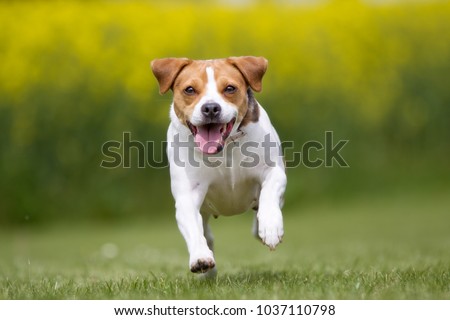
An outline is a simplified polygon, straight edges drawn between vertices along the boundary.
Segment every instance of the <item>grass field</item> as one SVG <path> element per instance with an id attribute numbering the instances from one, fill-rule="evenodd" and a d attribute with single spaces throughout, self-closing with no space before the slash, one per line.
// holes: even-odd
<path id="1" fill-rule="evenodd" d="M 216 238 L 216 260 L 219 270 L 217 279 L 210 281 L 200 281 L 187 270 L 188 257 L 184 242 L 179 234 L 174 219 L 161 222 L 152 220 L 112 226 L 88 225 L 58 225 L 38 229 L 2 230 L 0 236 L 0 299 L 450 299 L 450 204 L 449 189 L 427 194 L 396 194 L 375 198 L 360 198 L 344 202 L 310 205 L 286 212 L 284 242 L 272 253 L 250 236 L 251 214 L 211 221 Z"/>

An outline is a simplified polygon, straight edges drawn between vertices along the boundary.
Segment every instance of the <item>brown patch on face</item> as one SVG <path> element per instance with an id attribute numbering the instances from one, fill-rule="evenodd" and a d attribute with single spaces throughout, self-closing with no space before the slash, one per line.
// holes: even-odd
<path id="1" fill-rule="evenodd" d="M 218 60 L 214 60 L 214 75 L 217 87 L 217 90 L 224 100 L 236 106 L 238 110 L 237 122 L 242 121 L 247 111 L 248 103 L 248 99 L 246 91 L 248 87 L 244 78 L 239 70 L 225 59 Z M 234 90 L 228 90 L 234 87 Z"/>
<path id="2" fill-rule="evenodd" d="M 239 109 L 239 117 L 238 122 L 240 121 L 239 129 L 251 122 L 257 122 L 259 118 L 259 109 L 258 104 L 253 95 L 252 89 L 258 92 L 262 91 L 262 79 L 267 69 L 268 61 L 262 57 L 245 56 L 241 57 L 232 57 L 224 59 L 226 63 L 234 67 L 240 74 L 246 85 L 241 87 L 246 89 L 241 91 L 241 95 L 246 97 L 242 97 L 237 105 Z"/>
<path id="3" fill-rule="evenodd" d="M 206 68 L 208 65 L 207 61 L 194 60 L 191 64 L 187 66 L 180 72 L 175 80 L 173 87 L 174 97 L 173 101 L 174 103 L 174 112 L 183 124 L 187 125 L 186 121 L 190 119 L 196 105 L 204 94 L 206 89 L 207 79 Z"/>

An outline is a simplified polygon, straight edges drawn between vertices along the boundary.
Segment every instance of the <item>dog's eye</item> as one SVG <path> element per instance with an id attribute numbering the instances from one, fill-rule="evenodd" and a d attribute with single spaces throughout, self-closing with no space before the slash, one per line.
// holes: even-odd
<path id="1" fill-rule="evenodd" d="M 189 86 L 184 89 L 184 93 L 188 95 L 194 95 L 196 93 L 195 89 L 191 86 Z"/>
<path id="2" fill-rule="evenodd" d="M 224 90 L 225 93 L 231 94 L 235 93 L 237 89 L 235 89 L 237 88 L 231 85 L 228 85 Z"/>

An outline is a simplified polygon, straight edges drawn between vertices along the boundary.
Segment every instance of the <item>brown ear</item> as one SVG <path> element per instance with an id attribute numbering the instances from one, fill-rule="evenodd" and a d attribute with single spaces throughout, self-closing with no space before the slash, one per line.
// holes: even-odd
<path id="1" fill-rule="evenodd" d="M 236 67 L 242 74 L 247 82 L 254 91 L 259 92 L 262 90 L 262 79 L 267 69 L 268 61 L 262 57 L 244 56 L 242 57 L 231 57 L 226 60 Z"/>
<path id="2" fill-rule="evenodd" d="M 182 69 L 184 67 L 192 62 L 192 60 L 185 58 L 165 58 L 161 59 L 156 59 L 151 62 L 152 71 L 159 83 L 160 90 L 159 90 L 161 94 L 166 93 L 172 86 L 176 78 Z"/>

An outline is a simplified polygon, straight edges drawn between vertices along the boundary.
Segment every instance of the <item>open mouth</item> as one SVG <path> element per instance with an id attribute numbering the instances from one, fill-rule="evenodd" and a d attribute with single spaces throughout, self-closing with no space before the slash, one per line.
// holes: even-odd
<path id="1" fill-rule="evenodd" d="M 187 120 L 187 124 L 193 135 L 198 148 L 205 154 L 215 154 L 223 150 L 226 140 L 230 134 L 234 124 L 237 118 L 233 118 L 230 122 L 226 123 L 211 123 L 199 126 L 195 126 Z"/>

